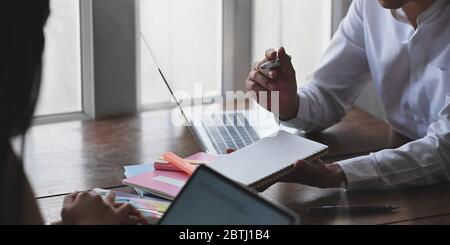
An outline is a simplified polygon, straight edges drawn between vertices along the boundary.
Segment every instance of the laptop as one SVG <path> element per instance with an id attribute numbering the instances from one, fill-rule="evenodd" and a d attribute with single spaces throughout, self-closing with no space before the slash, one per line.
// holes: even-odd
<path id="1" fill-rule="evenodd" d="M 181 99 L 177 97 L 175 87 L 169 82 L 157 63 L 151 48 L 144 35 L 140 34 L 156 66 L 161 77 L 168 89 L 172 97 L 176 104 L 179 111 L 197 142 L 204 152 L 216 155 L 226 154 L 226 150 L 229 148 L 238 150 L 264 137 L 272 135 L 279 130 L 279 125 L 272 113 L 265 110 L 254 102 L 255 109 L 243 110 L 233 110 L 227 111 L 212 109 L 208 109 L 203 105 L 191 107 L 184 107 Z M 204 113 L 206 110 L 214 113 Z"/>
<path id="2" fill-rule="evenodd" d="M 293 225 L 299 223 L 298 216 L 291 211 L 283 207 L 277 205 L 261 197 L 255 192 L 225 177 L 207 166 L 203 165 L 198 167 L 194 174 L 189 180 L 161 219 L 158 224 L 163 225 Z"/>

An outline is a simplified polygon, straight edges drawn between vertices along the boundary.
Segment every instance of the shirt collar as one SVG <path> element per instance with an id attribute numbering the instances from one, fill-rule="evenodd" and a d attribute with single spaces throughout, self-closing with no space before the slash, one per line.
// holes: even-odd
<path id="1" fill-rule="evenodd" d="M 450 2 L 449 0 L 436 0 L 435 3 L 418 16 L 417 21 L 417 25 L 419 25 L 427 20 L 437 12 L 447 6 Z M 394 18 L 399 21 L 403 23 L 405 23 L 411 25 L 411 24 L 405 13 L 402 8 L 398 9 L 390 10 Z"/>

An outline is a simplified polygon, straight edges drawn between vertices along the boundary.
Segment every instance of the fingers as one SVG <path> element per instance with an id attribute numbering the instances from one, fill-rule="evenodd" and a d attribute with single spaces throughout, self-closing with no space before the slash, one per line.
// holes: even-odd
<path id="1" fill-rule="evenodd" d="M 318 159 L 313 162 L 314 163 L 325 163 L 322 159 Z"/>
<path id="2" fill-rule="evenodd" d="M 86 204 L 93 205 L 97 205 L 101 204 L 106 205 L 106 204 L 101 195 L 94 191 L 91 191 L 87 192 L 83 192 L 78 194 L 75 200 L 75 202 L 85 203 Z"/>
<path id="3" fill-rule="evenodd" d="M 311 163 L 311 162 L 303 160 L 298 160 L 294 165 L 294 167 L 296 170 L 301 169 L 303 169 L 308 168 Z"/>
<path id="4" fill-rule="evenodd" d="M 268 98 L 270 96 L 270 93 L 267 93 L 267 90 L 263 87 L 257 83 L 252 81 L 248 81 L 247 83 L 248 95 L 253 98 L 253 99 L 259 103 L 260 101 L 260 97 L 261 93 L 266 93 Z"/>
<path id="5" fill-rule="evenodd" d="M 265 54 L 265 58 L 268 60 L 275 60 L 277 57 L 277 51 L 275 49 L 271 48 L 271 49 L 266 50 Z"/>
<path id="6" fill-rule="evenodd" d="M 275 60 L 277 58 L 277 54 L 276 50 L 272 49 L 267 49 L 265 53 L 265 57 L 262 61 L 258 62 L 255 62 L 253 66 L 253 70 L 255 71 L 259 71 L 262 64 L 263 64 L 270 60 Z M 263 74 L 268 76 L 270 75 L 268 74 Z"/>
<path id="7" fill-rule="evenodd" d="M 275 79 L 276 78 L 278 74 L 277 70 L 270 70 L 268 74 L 268 77 L 271 79 Z"/>
<path id="8" fill-rule="evenodd" d="M 86 192 L 81 192 L 83 193 L 79 193 L 77 196 L 75 201 L 78 200 L 86 200 L 93 197 L 90 193 Z"/>
<path id="9" fill-rule="evenodd" d="M 255 62 L 253 66 L 253 70 L 256 71 L 258 71 L 260 69 L 261 63 L 262 65 L 264 61 L 260 62 Z"/>
<path id="10" fill-rule="evenodd" d="M 258 72 L 259 72 L 267 78 L 271 79 L 275 79 L 277 75 L 278 74 L 276 70 L 272 70 L 266 71 L 268 70 L 262 70 L 260 69 L 263 64 L 267 62 L 267 59 L 264 59 L 264 60 L 260 62 L 256 62 L 253 67 L 253 71 Z"/>
<path id="11" fill-rule="evenodd" d="M 135 218 L 138 224 L 147 224 L 148 222 L 148 221 L 144 215 L 140 211 L 133 207 L 134 211 L 133 210 L 131 214 L 129 214 L 129 218 L 130 216 Z"/>
<path id="12" fill-rule="evenodd" d="M 297 183 L 303 183 L 302 180 L 304 176 L 308 176 L 309 174 L 308 172 L 309 162 L 302 160 L 298 160 L 298 161 L 294 163 L 294 169 L 292 172 L 280 179 L 280 182 Z"/>
<path id="13" fill-rule="evenodd" d="M 246 87 L 248 91 L 252 91 L 256 93 L 257 94 L 262 91 L 268 91 L 265 88 L 258 83 L 251 80 L 248 80 L 246 84 Z"/>
<path id="14" fill-rule="evenodd" d="M 271 79 L 275 79 L 278 75 L 277 70 L 271 70 L 267 72 L 266 71 L 262 72 L 260 70 L 261 65 L 266 62 L 272 60 L 279 59 L 282 70 L 285 70 L 290 72 L 294 72 L 293 65 L 292 67 L 291 57 L 287 54 L 285 49 L 284 47 L 280 47 L 278 51 L 278 53 L 276 50 L 272 49 L 268 49 L 265 53 L 265 58 L 264 60 L 260 62 L 256 62 L 253 67 L 254 72 L 255 71 L 259 71 L 264 75 Z"/>
<path id="15" fill-rule="evenodd" d="M 253 68 L 254 71 L 260 71 L 260 66 L 268 61 L 271 61 L 277 59 L 277 51 L 274 49 L 272 48 L 265 51 L 265 57 L 262 61 L 254 63 Z M 272 79 L 274 79 L 276 75 L 277 74 L 271 71 L 270 71 L 265 74 L 266 73 L 265 71 L 263 75 L 264 75 Z"/>
<path id="16" fill-rule="evenodd" d="M 260 69 L 262 65 L 263 64 L 267 62 L 267 59 L 263 59 L 263 60 L 259 62 L 255 62 L 253 68 L 254 71 L 260 71 Z"/>
<path id="17" fill-rule="evenodd" d="M 61 216 L 62 220 L 64 220 L 63 224 L 70 224 L 70 222 L 68 220 L 68 215 L 67 215 L 69 211 L 74 205 L 74 203 L 78 195 L 79 194 L 75 192 L 65 196 L 63 202 L 63 206 L 61 210 Z"/>
<path id="18" fill-rule="evenodd" d="M 322 159 L 319 159 L 312 161 L 298 160 L 294 165 L 295 168 L 297 169 L 302 168 L 306 168 L 314 170 L 315 169 L 320 166 L 322 166 L 326 163 L 321 160 Z"/>
<path id="19" fill-rule="evenodd" d="M 126 204 L 124 205 L 123 205 L 117 209 L 117 213 L 122 217 L 128 216 L 128 215 L 132 214 L 136 214 L 139 212 L 130 204 Z"/>
<path id="20" fill-rule="evenodd" d="M 230 154 L 234 152 L 235 151 L 237 151 L 235 149 L 231 148 L 227 148 L 226 151 L 227 154 Z"/>
<path id="21" fill-rule="evenodd" d="M 136 216 L 127 214 L 117 213 L 118 223 L 120 225 L 136 225 L 140 223 L 140 218 Z"/>
<path id="22" fill-rule="evenodd" d="M 106 197 L 105 200 L 105 202 L 113 207 L 115 203 L 115 201 L 116 195 L 114 191 L 110 191 Z"/>
<path id="23" fill-rule="evenodd" d="M 130 224 L 128 225 L 143 223 L 141 224 L 145 224 L 148 222 L 147 221 L 143 215 L 135 208 L 130 204 L 127 204 L 123 205 L 117 209 L 117 213 L 120 218 L 122 224 Z"/>
<path id="24" fill-rule="evenodd" d="M 148 221 L 145 217 L 141 212 L 138 212 L 138 215 L 136 217 L 138 218 L 138 222 L 141 224 L 148 224 Z"/>
<path id="25" fill-rule="evenodd" d="M 267 90 L 275 90 L 276 88 L 276 83 L 258 71 L 251 71 L 250 74 L 249 78 L 254 82 L 256 82 L 266 89 Z M 272 74 L 273 76 L 274 71 L 270 71 L 268 75 Z"/>
<path id="26" fill-rule="evenodd" d="M 114 208 L 118 208 L 123 207 L 121 206 L 128 204 L 126 203 L 121 202 L 117 202 L 115 203 L 114 204 Z"/>
<path id="27" fill-rule="evenodd" d="M 73 192 L 75 193 L 71 193 L 65 196 L 63 202 L 63 207 L 66 207 L 71 205 L 75 200 L 78 194 L 77 192 Z"/>
<path id="28" fill-rule="evenodd" d="M 123 217 L 121 221 L 120 220 L 120 225 L 133 225 L 142 224 L 141 219 L 139 217 L 133 216 L 126 216 L 128 217 Z"/>
<path id="29" fill-rule="evenodd" d="M 290 56 L 286 54 L 286 51 L 284 47 L 281 47 L 278 52 L 278 56 L 280 63 L 281 66 L 283 70 L 289 71 L 293 68 Z"/>

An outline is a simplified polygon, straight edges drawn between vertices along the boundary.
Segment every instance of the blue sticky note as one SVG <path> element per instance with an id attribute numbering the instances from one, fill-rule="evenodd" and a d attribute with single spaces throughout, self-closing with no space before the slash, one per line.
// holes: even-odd
<path id="1" fill-rule="evenodd" d="M 129 178 L 132 177 L 148 172 L 154 171 L 154 164 L 152 163 L 148 164 L 144 164 L 132 165 L 124 166 L 124 173 L 125 177 Z M 137 193 L 142 197 L 146 196 L 147 197 L 156 197 L 158 196 L 148 193 L 147 193 L 140 189 L 136 188 L 134 188 Z"/>
<path id="2" fill-rule="evenodd" d="M 143 173 L 149 172 L 154 170 L 154 164 L 152 163 L 148 164 L 146 164 L 132 165 L 124 166 L 125 171 L 124 174 L 127 178 L 133 177 Z"/>

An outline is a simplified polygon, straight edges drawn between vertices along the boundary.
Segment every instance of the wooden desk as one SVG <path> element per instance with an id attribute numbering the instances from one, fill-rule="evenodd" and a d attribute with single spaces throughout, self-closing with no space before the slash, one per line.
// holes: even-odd
<path id="1" fill-rule="evenodd" d="M 421 219 L 409 220 L 401 222 L 391 223 L 393 225 L 449 225 L 450 223 L 450 214 L 446 214 L 448 215 L 441 215 L 423 218 Z"/>
<path id="2" fill-rule="evenodd" d="M 47 221 L 58 220 L 63 197 L 68 192 L 89 190 L 97 187 L 127 191 L 132 191 L 121 184 L 123 177 L 123 166 L 135 163 L 145 163 L 159 156 L 164 152 L 170 150 L 182 155 L 192 154 L 200 150 L 189 131 L 184 128 L 174 128 L 170 123 L 170 110 L 147 112 L 134 117 L 118 118 L 99 121 L 73 122 L 35 126 L 29 133 L 25 157 L 26 161 L 25 167 L 33 185 L 40 204 Z M 335 189 L 325 190 L 294 184 L 278 183 L 261 194 L 294 210 L 301 216 L 304 224 L 380 224 L 406 222 L 425 220 L 429 217 L 436 217 L 450 214 L 450 209 L 446 203 L 450 203 L 450 187 L 445 184 L 399 191 L 350 193 Z M 307 136 L 330 146 L 329 162 L 351 157 L 382 149 L 398 147 L 409 140 L 393 132 L 385 123 L 374 118 L 359 109 L 353 109 L 342 122 L 321 133 Z M 373 204 L 375 203 L 390 203 L 400 205 L 401 209 L 397 214 L 377 216 L 343 217 L 328 218 L 306 217 L 305 212 L 307 207 L 319 205 L 352 204 Z"/>
<path id="3" fill-rule="evenodd" d="M 329 158 L 362 155 L 388 148 L 396 148 L 410 141 L 409 139 L 397 133 L 390 128 L 389 125 L 372 116 L 366 112 L 359 109 L 355 109 L 350 111 L 342 121 L 334 126 L 327 129 L 320 133 L 307 135 L 307 137 L 330 146 L 329 152 L 327 156 Z"/>

